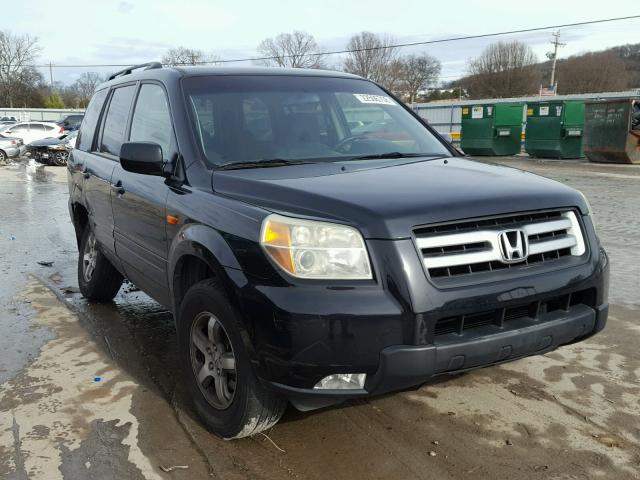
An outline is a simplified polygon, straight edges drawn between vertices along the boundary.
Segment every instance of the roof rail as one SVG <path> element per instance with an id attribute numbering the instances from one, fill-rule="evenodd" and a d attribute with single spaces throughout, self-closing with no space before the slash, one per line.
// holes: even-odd
<path id="1" fill-rule="evenodd" d="M 115 79 L 116 77 L 131 74 L 133 70 L 144 68 L 145 70 L 156 69 L 162 68 L 162 64 L 159 62 L 150 62 L 146 63 L 132 66 L 117 72 L 113 74 L 108 77 L 108 81 Z"/>

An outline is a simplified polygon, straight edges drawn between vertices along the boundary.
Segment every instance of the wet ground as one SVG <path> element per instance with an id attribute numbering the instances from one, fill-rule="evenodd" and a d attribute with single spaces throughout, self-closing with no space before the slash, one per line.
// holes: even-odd
<path id="1" fill-rule="evenodd" d="M 130 285 L 125 287 L 112 305 L 89 305 L 76 292 L 76 246 L 67 211 L 67 188 L 64 168 L 23 164 L 0 168 L 0 198 L 3 214 L 0 230 L 0 479 L 69 479 L 210 478 L 233 479 L 417 478 L 428 479 L 485 478 L 553 479 L 640 478 L 640 256 L 640 167 L 592 165 L 580 162 L 539 161 L 517 158 L 498 161 L 552 177 L 582 190 L 591 201 L 601 238 L 612 257 L 611 319 L 606 331 L 590 340 L 540 356 L 455 377 L 414 390 L 305 414 L 290 409 L 280 423 L 267 434 L 228 443 L 206 432 L 194 418 L 182 391 L 175 365 L 175 336 L 170 315 Z"/>

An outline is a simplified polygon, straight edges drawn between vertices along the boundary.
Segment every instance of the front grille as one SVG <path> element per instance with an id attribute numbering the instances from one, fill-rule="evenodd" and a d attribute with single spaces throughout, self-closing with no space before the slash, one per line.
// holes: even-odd
<path id="1" fill-rule="evenodd" d="M 581 229 L 576 214 L 572 211 L 554 211 L 522 214 L 418 228 L 414 231 L 416 244 L 422 254 L 424 263 L 429 275 L 433 279 L 464 276 L 472 276 L 479 273 L 496 271 L 552 262 L 568 256 L 580 256 L 585 253 L 585 245 Z M 521 260 L 506 260 L 503 252 L 504 248 L 501 244 L 500 234 L 504 231 L 521 230 L 526 237 L 528 245 L 528 255 Z"/>
<path id="2" fill-rule="evenodd" d="M 508 327 L 509 322 L 524 318 L 530 318 L 537 321 L 547 314 L 559 311 L 566 311 L 577 305 L 586 305 L 593 308 L 595 304 L 595 289 L 587 289 L 550 298 L 545 300 L 526 303 L 519 305 L 495 309 L 483 312 L 455 316 L 440 319 L 436 321 L 435 330 L 435 336 L 450 334 L 456 334 L 461 335 L 466 331 L 489 325 L 493 325 L 497 327 Z"/>

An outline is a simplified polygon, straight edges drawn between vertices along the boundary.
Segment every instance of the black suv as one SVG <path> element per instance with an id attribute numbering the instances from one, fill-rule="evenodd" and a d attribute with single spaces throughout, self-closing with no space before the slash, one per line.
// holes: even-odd
<path id="1" fill-rule="evenodd" d="M 121 71 L 100 87 L 90 103 L 69 163 L 70 210 L 79 246 L 78 274 L 81 291 L 90 301 L 111 301 L 125 277 L 174 313 L 185 384 L 199 414 L 210 429 L 228 439 L 254 434 L 278 422 L 288 401 L 303 411 L 351 399 L 417 386 L 431 378 L 539 354 L 588 337 L 603 329 L 607 319 L 608 261 L 596 235 L 585 196 L 559 183 L 514 169 L 483 164 L 465 158 L 412 111 L 375 83 L 344 73 L 287 69 L 167 68 L 151 64 Z"/>

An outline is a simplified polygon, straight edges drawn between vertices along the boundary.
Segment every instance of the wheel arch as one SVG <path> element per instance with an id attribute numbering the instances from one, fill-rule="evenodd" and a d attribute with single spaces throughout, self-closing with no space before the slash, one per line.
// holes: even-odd
<path id="1" fill-rule="evenodd" d="M 77 245 L 79 249 L 83 233 L 89 222 L 89 217 L 88 210 L 81 203 L 77 202 L 73 202 L 71 205 L 71 209 L 72 221 L 74 226 L 76 237 Z"/>
<path id="2" fill-rule="evenodd" d="M 214 278 L 219 281 L 225 290 L 230 300 L 238 307 L 237 297 L 234 283 L 227 273 L 227 269 L 241 270 L 240 266 L 230 247 L 219 232 L 212 228 L 200 224 L 185 226 L 175 237 L 170 249 L 168 278 L 174 315 L 176 319 L 182 298 L 191 286 L 200 281 L 209 278 Z"/>

